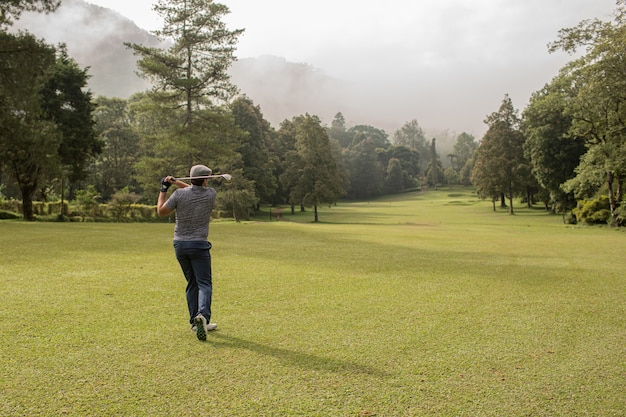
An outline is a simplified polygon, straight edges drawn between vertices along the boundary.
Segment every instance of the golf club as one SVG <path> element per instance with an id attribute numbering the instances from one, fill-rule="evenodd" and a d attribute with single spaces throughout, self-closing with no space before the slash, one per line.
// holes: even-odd
<path id="1" fill-rule="evenodd" d="M 176 180 L 184 180 L 203 179 L 218 178 L 222 178 L 227 181 L 229 181 L 232 179 L 232 175 L 228 174 L 220 174 L 218 175 L 208 175 L 204 176 L 186 177 L 175 177 Z"/>

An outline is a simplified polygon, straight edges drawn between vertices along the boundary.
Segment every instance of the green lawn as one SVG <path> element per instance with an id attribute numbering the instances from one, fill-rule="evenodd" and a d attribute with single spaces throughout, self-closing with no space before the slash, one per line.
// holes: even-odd
<path id="1" fill-rule="evenodd" d="M 215 221 L 211 226 L 214 284 L 214 320 L 220 327 L 201 343 L 188 327 L 183 281 L 171 244 L 173 224 L 32 223 L 0 221 L 0 334 L 0 416 L 621 416 L 626 415 L 626 232 L 607 228 L 564 225 L 559 217 L 519 205 L 515 216 L 492 211 L 490 202 L 480 201 L 467 189 L 447 189 L 320 208 L 320 223 L 312 223 L 313 212 L 291 214 L 285 209 L 280 220 L 269 222 L 269 212 L 250 222 Z"/>

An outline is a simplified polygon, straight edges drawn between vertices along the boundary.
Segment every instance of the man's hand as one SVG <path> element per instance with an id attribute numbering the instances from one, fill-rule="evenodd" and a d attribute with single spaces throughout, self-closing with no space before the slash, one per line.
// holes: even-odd
<path id="1" fill-rule="evenodd" d="M 177 182 L 175 178 L 171 176 L 167 176 L 162 178 L 161 183 L 161 187 L 157 203 L 157 214 L 160 216 L 166 216 L 168 215 L 173 211 L 168 208 L 166 204 L 167 198 L 167 191 L 173 182 Z"/>
<path id="2" fill-rule="evenodd" d="M 172 184 L 171 181 L 170 183 L 172 177 L 170 176 L 165 176 L 167 177 L 163 177 L 161 181 L 161 187 L 160 191 L 163 193 L 167 192 L 167 191 Z"/>

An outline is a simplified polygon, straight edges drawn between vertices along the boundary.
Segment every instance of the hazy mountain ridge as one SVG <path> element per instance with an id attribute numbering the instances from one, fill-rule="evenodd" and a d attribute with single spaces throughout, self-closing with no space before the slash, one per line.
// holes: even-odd
<path id="1" fill-rule="evenodd" d="M 88 67 L 90 76 L 89 87 L 95 95 L 103 95 L 113 97 L 127 97 L 136 92 L 149 88 L 149 83 L 136 75 L 136 57 L 124 46 L 122 42 L 140 43 L 155 47 L 162 44 L 156 37 L 138 27 L 131 21 L 111 10 L 87 3 L 81 0 L 63 0 L 61 5 L 54 14 L 24 13 L 12 28 L 26 30 L 52 44 L 65 43 L 69 53 L 81 66 Z"/>
<path id="2" fill-rule="evenodd" d="M 26 13 L 14 24 L 14 29 L 27 30 L 53 44 L 66 43 L 69 53 L 81 66 L 89 67 L 89 86 L 94 95 L 126 98 L 133 94 L 150 88 L 150 83 L 136 75 L 136 58 L 123 42 L 135 43 L 153 47 L 166 47 L 167 43 L 163 42 L 149 32 L 138 27 L 135 23 L 114 11 L 79 0 L 63 0 L 58 10 L 51 14 Z M 328 124 L 338 111 L 347 112 L 349 84 L 325 75 L 322 71 L 303 63 L 291 63 L 280 57 L 263 56 L 256 58 L 244 58 L 234 63 L 230 71 L 233 83 L 239 87 L 241 93 L 251 98 L 261 109 L 266 119 L 276 126 L 282 121 L 303 113 L 316 114 Z"/>
<path id="3" fill-rule="evenodd" d="M 307 113 L 316 115 L 329 123 L 338 111 L 343 111 L 347 109 L 349 83 L 328 76 L 322 71 L 307 64 L 288 62 L 283 58 L 272 56 L 262 56 L 257 58 L 245 58 L 235 62 L 231 69 L 231 76 L 234 83 L 240 88 L 241 92 L 253 99 L 255 103 L 259 105 L 266 119 L 275 124 L 294 116 Z"/>

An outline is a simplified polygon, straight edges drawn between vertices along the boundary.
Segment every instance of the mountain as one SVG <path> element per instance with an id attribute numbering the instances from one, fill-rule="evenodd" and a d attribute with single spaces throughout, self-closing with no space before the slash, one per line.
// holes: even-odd
<path id="1" fill-rule="evenodd" d="M 274 125 L 278 124 L 284 120 L 307 113 L 316 115 L 329 124 L 337 112 L 344 112 L 348 110 L 346 103 L 350 102 L 350 84 L 342 80 L 327 76 L 324 72 L 306 63 L 297 63 L 289 62 L 284 58 L 273 56 L 263 56 L 255 58 L 246 58 L 235 62 L 231 68 L 231 79 L 239 88 L 241 92 L 251 98 L 261 109 L 265 118 Z"/>
<path id="2" fill-rule="evenodd" d="M 63 0 L 57 11 L 51 14 L 26 13 L 14 24 L 13 30 L 27 30 L 51 44 L 65 43 L 70 56 L 82 67 L 89 67 L 89 87 L 95 96 L 128 98 L 132 94 L 149 89 L 151 84 L 136 74 L 136 56 L 122 44 L 128 42 L 153 47 L 167 47 L 167 44 L 115 11 L 88 3 L 82 0 Z M 232 82 L 239 87 L 241 93 L 246 95 L 259 105 L 266 119 L 275 127 L 284 120 L 303 113 L 315 114 L 328 124 L 338 111 L 347 112 L 346 103 L 350 100 L 349 83 L 325 75 L 322 71 L 304 63 L 291 63 L 280 57 L 262 56 L 255 58 L 245 58 L 235 62 L 230 70 Z"/>
<path id="3" fill-rule="evenodd" d="M 157 47 L 163 44 L 158 38 L 136 26 L 132 21 L 109 9 L 87 3 L 81 0 L 63 0 L 61 5 L 54 14 L 26 13 L 14 24 L 13 29 L 27 30 L 51 44 L 65 43 L 70 56 L 81 66 L 88 67 L 90 76 L 89 87 L 95 95 L 126 98 L 136 92 L 145 90 L 150 87 L 149 83 L 136 75 L 136 56 L 122 44 L 125 42 L 140 43 L 148 46 Z"/>

